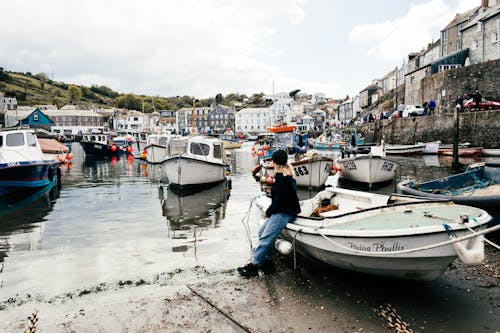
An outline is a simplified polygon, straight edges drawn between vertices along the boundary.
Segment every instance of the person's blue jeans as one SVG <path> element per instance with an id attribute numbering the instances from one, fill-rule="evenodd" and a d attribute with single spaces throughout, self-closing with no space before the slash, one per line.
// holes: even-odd
<path id="1" fill-rule="evenodd" d="M 271 259 L 271 250 L 275 241 L 279 235 L 286 224 L 294 220 L 294 216 L 289 214 L 281 213 L 277 213 L 270 216 L 264 223 L 259 230 L 258 234 L 259 236 L 259 242 L 253 253 L 252 262 L 253 264 L 258 265 L 262 264 L 265 261 Z"/>

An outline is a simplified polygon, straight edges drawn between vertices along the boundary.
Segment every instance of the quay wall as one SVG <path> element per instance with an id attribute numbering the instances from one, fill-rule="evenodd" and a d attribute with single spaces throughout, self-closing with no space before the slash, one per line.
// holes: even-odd
<path id="1" fill-rule="evenodd" d="M 365 138 L 365 142 L 369 143 L 374 142 L 379 143 L 383 137 L 386 143 L 397 144 L 413 144 L 417 142 L 426 142 L 439 140 L 443 143 L 453 143 L 454 124 L 452 111 L 429 116 L 408 117 L 396 119 L 388 119 L 360 125 L 356 128 Z M 459 142 L 470 142 L 472 146 L 480 146 L 491 149 L 500 149 L 500 110 L 494 110 L 490 111 L 479 111 L 459 113 Z"/>

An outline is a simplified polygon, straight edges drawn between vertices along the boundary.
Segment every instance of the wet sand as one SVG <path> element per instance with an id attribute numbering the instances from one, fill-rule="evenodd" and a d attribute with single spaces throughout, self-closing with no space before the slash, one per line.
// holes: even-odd
<path id="1" fill-rule="evenodd" d="M 13 297 L 0 304 L 0 332 L 20 332 L 25 330 L 32 312 L 37 312 L 36 332 L 397 332 L 396 327 L 401 328 L 400 332 L 500 332 L 500 251 L 488 247 L 487 262 L 475 268 L 466 267 L 457 260 L 437 281 L 423 283 L 386 279 L 334 269 L 297 257 L 297 270 L 293 270 L 293 257 L 277 257 L 279 273 L 259 278 L 240 278 L 235 270 L 221 271 L 207 271 L 201 267 L 156 275 L 150 280 L 120 281 L 115 284 L 105 284 L 49 298 L 38 295 Z"/>

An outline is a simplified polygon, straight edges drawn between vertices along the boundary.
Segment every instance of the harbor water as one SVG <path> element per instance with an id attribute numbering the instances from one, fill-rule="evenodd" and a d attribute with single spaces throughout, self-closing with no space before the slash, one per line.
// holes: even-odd
<path id="1" fill-rule="evenodd" d="M 34 311 L 39 313 L 41 331 L 70 331 L 66 328 L 82 320 L 75 331 L 115 331 L 103 323 L 107 319 L 76 319 L 67 315 L 95 306 L 91 294 L 107 295 L 105 299 L 121 304 L 143 292 L 143 287 L 168 287 L 177 291 L 194 284 L 216 285 L 222 281 L 255 287 L 259 279 L 241 279 L 235 269 L 249 261 L 252 247 L 256 245 L 258 225 L 264 219 L 257 207 L 251 205 L 252 199 L 262 194 L 262 186 L 250 174 L 257 161 L 250 151 L 251 143 L 245 143 L 242 148 L 231 151 L 232 172 L 228 181 L 195 193 L 178 193 L 170 190 L 161 165 L 149 165 L 144 161 L 127 157 L 99 159 L 86 158 L 79 144 L 74 142 L 72 164 L 62 166 L 62 186 L 34 195 L 3 199 L 0 208 L 0 332 L 21 332 L 25 326 L 27 317 Z M 279 271 L 271 280 L 270 300 L 298 299 L 300 306 L 318 306 L 313 316 L 311 308 L 289 310 L 297 325 L 273 322 L 273 310 L 259 306 L 263 320 L 255 331 L 301 332 L 307 316 L 310 322 L 321 323 L 323 332 L 386 332 L 388 323 L 384 316 L 393 308 L 416 331 L 439 332 L 498 332 L 500 328 L 500 292 L 498 270 L 498 253 L 494 253 L 488 260 L 489 270 L 482 268 L 463 271 L 464 267 L 457 263 L 438 280 L 423 284 L 401 281 L 391 281 L 330 268 L 298 258 L 277 256 Z M 430 180 L 451 174 L 452 157 L 424 156 L 420 157 L 393 157 L 400 165 L 396 178 L 411 177 L 418 181 Z M 317 190 L 299 189 L 300 200 L 316 195 Z M 387 195 L 395 191 L 395 183 L 375 191 Z M 459 160 L 465 164 L 496 159 L 475 158 Z M 122 331 L 134 331 L 123 318 Z M 326 150 L 323 154 L 338 158 L 340 153 Z M 119 290 L 127 290 L 119 299 L 115 297 Z M 247 321 L 245 327 L 252 327 L 254 320 Z M 147 290 L 152 294 L 159 294 L 162 290 Z M 177 331 L 199 331 L 195 328 Z M 229 332 L 238 331 L 234 326 Z"/>

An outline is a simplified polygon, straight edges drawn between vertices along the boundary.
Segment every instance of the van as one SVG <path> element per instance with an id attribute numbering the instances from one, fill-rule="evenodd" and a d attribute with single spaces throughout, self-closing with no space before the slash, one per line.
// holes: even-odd
<path id="1" fill-rule="evenodd" d="M 420 116 L 425 115 L 425 111 L 423 107 L 420 105 L 406 105 L 403 111 L 402 117 L 416 116 Z"/>

